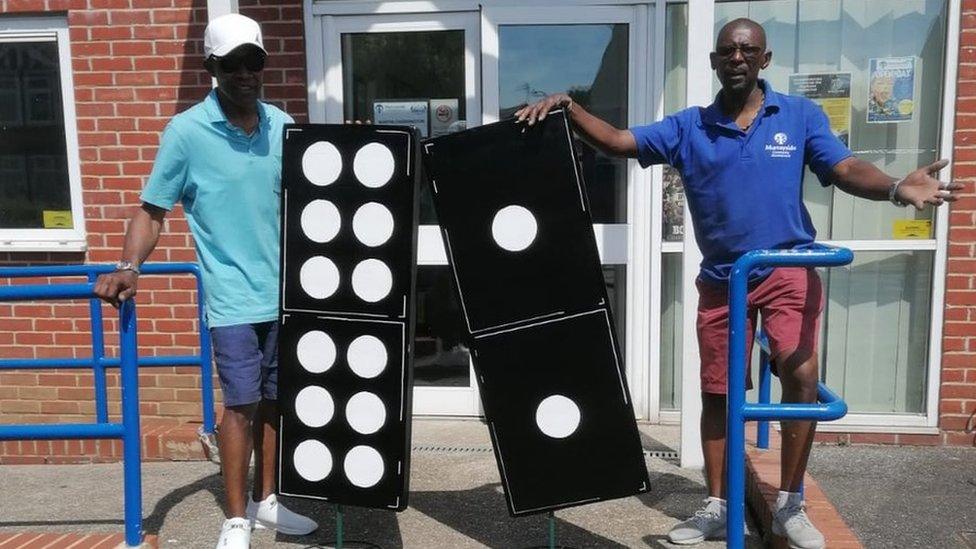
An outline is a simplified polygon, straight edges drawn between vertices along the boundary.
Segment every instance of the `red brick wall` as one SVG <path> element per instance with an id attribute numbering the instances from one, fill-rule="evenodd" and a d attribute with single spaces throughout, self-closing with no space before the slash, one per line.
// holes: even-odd
<path id="1" fill-rule="evenodd" d="M 18 265 L 49 263 L 103 263 L 118 260 L 128 216 L 150 171 L 161 131 L 170 117 L 204 98 L 212 82 L 202 67 L 202 37 L 207 18 L 206 0 L 0 0 L 0 14 L 67 14 L 70 34 L 88 252 L 81 254 L 41 253 L 0 253 L 0 263 Z M 91 355 L 88 307 L 86 302 L 47 302 L 0 304 L 0 357 L 83 357 Z M 0 423 L 39 422 L 88 422 L 94 418 L 93 375 L 81 370 L 30 370 L 0 373 Z M 261 21 L 270 58 L 265 75 L 265 97 L 301 121 L 307 120 L 301 0 L 241 0 L 241 12 Z M 140 354 L 147 355 L 197 353 L 196 295 L 191 277 L 142 277 L 138 301 Z M 141 413 L 146 421 L 199 421 L 201 414 L 198 370 L 185 368 L 148 368 L 140 374 Z M 187 223 L 178 208 L 168 219 L 164 233 L 150 261 L 195 261 Z M 115 311 L 105 306 L 107 354 L 117 356 Z M 119 413 L 117 374 L 109 374 L 110 414 Z"/>
<path id="2" fill-rule="evenodd" d="M 953 175 L 955 180 L 965 184 L 962 198 L 952 206 L 949 234 L 949 252 L 943 349 L 939 426 L 943 431 L 943 444 L 976 446 L 976 189 L 973 184 L 976 180 L 976 0 L 964 0 L 962 4 L 956 122 L 956 128 Z"/>

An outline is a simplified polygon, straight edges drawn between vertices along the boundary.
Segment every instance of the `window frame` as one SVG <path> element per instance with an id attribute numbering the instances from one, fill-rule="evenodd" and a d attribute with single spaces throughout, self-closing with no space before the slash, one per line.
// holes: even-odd
<path id="1" fill-rule="evenodd" d="M 0 228 L 0 251 L 6 252 L 29 251 L 55 251 L 76 252 L 85 251 L 87 247 L 78 136 L 74 92 L 72 58 L 67 20 L 64 16 L 45 17 L 0 17 L 0 43 L 15 42 L 53 42 L 57 43 L 61 86 L 62 112 L 64 124 L 66 156 L 73 227 L 52 229 L 36 228 Z"/>

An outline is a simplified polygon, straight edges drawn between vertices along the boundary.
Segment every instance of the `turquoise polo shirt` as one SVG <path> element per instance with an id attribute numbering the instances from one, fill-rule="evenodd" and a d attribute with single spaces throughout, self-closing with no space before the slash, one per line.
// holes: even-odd
<path id="1" fill-rule="evenodd" d="M 800 249 L 810 246 L 816 238 L 816 232 L 802 198 L 804 167 L 808 165 L 824 185 L 831 184 L 833 166 L 853 154 L 832 132 L 823 110 L 809 99 L 776 93 L 767 82 L 760 80 L 765 96 L 764 103 L 748 131 L 741 130 L 734 120 L 723 114 L 717 99 L 711 106 L 686 109 L 651 125 L 631 128 L 637 144 L 637 157 L 642 167 L 667 162 L 681 173 L 697 241 L 703 255 L 700 276 L 708 282 L 727 283 L 733 263 L 744 253 L 758 249 Z M 773 269 L 765 268 L 749 273 L 752 280 L 765 277 Z"/>
<path id="2" fill-rule="evenodd" d="M 203 277 L 209 326 L 214 327 L 276 320 L 278 315 L 280 207 L 283 126 L 294 121 L 286 113 L 269 104 L 258 102 L 259 125 L 250 136 L 228 122 L 213 89 L 204 100 L 171 120 L 164 131 L 151 174 L 141 196 L 142 201 L 170 211 L 177 202 L 182 203 L 195 244 Z"/>

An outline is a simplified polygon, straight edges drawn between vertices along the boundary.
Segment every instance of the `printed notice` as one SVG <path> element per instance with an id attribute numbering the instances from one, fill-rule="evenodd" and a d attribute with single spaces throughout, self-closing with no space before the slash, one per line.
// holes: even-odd
<path id="1" fill-rule="evenodd" d="M 430 99 L 430 137 L 437 137 L 466 129 L 465 121 L 459 119 L 459 103 L 458 99 Z"/>
<path id="2" fill-rule="evenodd" d="M 850 146 L 851 117 L 852 108 L 851 85 L 852 78 L 851 73 L 815 73 L 811 74 L 794 74 L 789 77 L 789 94 L 806 97 L 819 105 L 827 115 L 832 132 L 843 142 L 845 146 Z"/>
<path id="3" fill-rule="evenodd" d="M 903 219 L 894 221 L 893 230 L 893 239 L 931 239 L 932 228 L 932 224 L 931 220 L 907 220 Z"/>
<path id="4" fill-rule="evenodd" d="M 869 60 L 869 86 L 867 112 L 867 122 L 872 123 L 888 123 L 907 122 L 913 120 L 916 105 L 915 88 L 916 57 L 904 57 L 874 58 Z"/>
<path id="5" fill-rule="evenodd" d="M 44 228 L 73 228 L 73 220 L 71 211 L 62 211 L 44 210 L 42 214 L 43 216 L 43 224 Z"/>
<path id="6" fill-rule="evenodd" d="M 375 101 L 373 107 L 374 114 L 373 123 L 380 125 L 392 125 L 411 126 L 417 128 L 425 139 L 428 135 L 428 100 L 392 100 L 390 101 Z"/>

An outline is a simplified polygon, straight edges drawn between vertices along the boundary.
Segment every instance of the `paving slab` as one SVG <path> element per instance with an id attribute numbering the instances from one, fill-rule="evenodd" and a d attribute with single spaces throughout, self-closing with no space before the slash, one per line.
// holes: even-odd
<path id="1" fill-rule="evenodd" d="M 867 445 L 839 446 L 822 445 L 814 448 L 808 469 L 826 495 L 867 548 L 955 548 L 976 549 L 976 448 L 871 446 Z"/>

